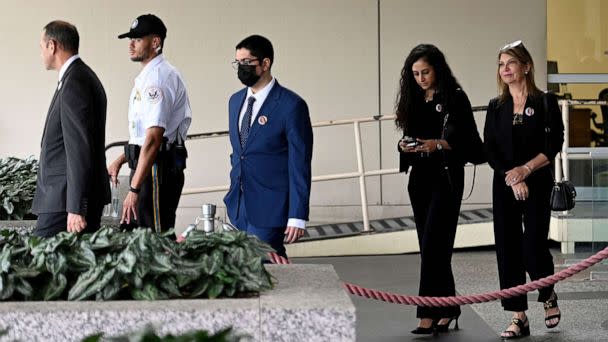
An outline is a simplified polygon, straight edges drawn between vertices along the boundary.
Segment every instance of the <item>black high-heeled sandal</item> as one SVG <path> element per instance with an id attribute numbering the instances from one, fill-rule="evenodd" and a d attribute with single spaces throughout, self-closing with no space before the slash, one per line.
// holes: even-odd
<path id="1" fill-rule="evenodd" d="M 500 337 L 505 340 L 512 339 L 518 339 L 530 335 L 530 331 L 528 319 L 527 316 L 522 322 L 522 320 L 514 317 L 511 321 L 510 325 L 515 325 L 519 328 L 518 332 L 507 330 L 503 331 L 503 335 L 504 334 L 506 333 L 510 335 L 506 336 L 501 335 Z"/>
<path id="2" fill-rule="evenodd" d="M 421 327 L 419 326 L 415 329 L 411 331 L 412 334 L 425 335 L 436 334 L 437 332 L 436 328 L 437 324 L 437 320 L 433 319 L 430 327 Z"/>
<path id="3" fill-rule="evenodd" d="M 545 324 L 548 329 L 554 328 L 558 325 L 561 320 L 561 309 L 557 314 L 549 315 L 550 316 L 545 316 Z M 557 296 L 555 292 L 551 295 L 551 299 L 550 299 L 543 303 L 543 306 L 546 314 L 548 309 L 557 308 L 559 309 L 557 302 Z M 550 324 L 549 322 L 553 319 L 557 319 L 557 322 L 554 324 Z"/>
<path id="4" fill-rule="evenodd" d="M 460 314 L 457 314 L 459 315 L 450 318 L 446 324 L 439 324 L 439 321 L 437 322 L 436 327 L 437 332 L 448 332 L 449 328 L 450 325 L 452 321 L 456 321 L 455 322 L 454 330 L 459 330 L 459 326 L 458 321 Z"/>

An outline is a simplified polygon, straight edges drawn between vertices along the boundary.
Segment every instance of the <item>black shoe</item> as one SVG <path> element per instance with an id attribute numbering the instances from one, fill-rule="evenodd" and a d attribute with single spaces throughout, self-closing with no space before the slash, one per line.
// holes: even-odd
<path id="1" fill-rule="evenodd" d="M 454 330 L 459 330 L 459 326 L 458 321 L 460 314 L 459 315 L 449 318 L 449 321 L 445 324 L 439 324 L 437 321 L 436 328 L 437 332 L 448 332 L 449 328 L 450 325 L 452 321 L 456 321 L 455 322 Z"/>
<path id="2" fill-rule="evenodd" d="M 437 330 L 436 329 L 437 324 L 437 320 L 434 319 L 430 327 L 421 327 L 419 326 L 415 329 L 410 332 L 413 334 L 425 335 L 436 334 Z"/>
<path id="3" fill-rule="evenodd" d="M 509 326 L 511 325 L 515 325 L 520 329 L 517 332 L 509 330 L 506 330 L 502 333 L 507 333 L 508 335 L 506 336 L 502 336 L 501 334 L 501 338 L 505 340 L 512 339 L 518 339 L 530 335 L 530 330 L 529 323 L 527 317 L 522 321 L 522 320 L 514 317 L 511 322 Z"/>
<path id="4" fill-rule="evenodd" d="M 560 310 L 557 314 L 549 315 L 546 314 L 545 320 L 545 324 L 547 328 L 552 328 L 556 327 L 559 323 L 561 319 L 561 312 Z M 546 313 L 549 309 L 556 308 L 559 310 L 557 302 L 557 296 L 554 291 L 551 296 L 551 299 L 547 300 L 543 305 Z M 557 319 L 557 322 L 554 324 L 550 324 L 551 319 Z"/>

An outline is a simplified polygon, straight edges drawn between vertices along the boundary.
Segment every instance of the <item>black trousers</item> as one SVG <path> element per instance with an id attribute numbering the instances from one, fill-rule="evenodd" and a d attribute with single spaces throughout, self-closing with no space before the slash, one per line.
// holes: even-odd
<path id="1" fill-rule="evenodd" d="M 57 212 L 55 213 L 42 213 L 38 215 L 36 226 L 32 233 L 33 235 L 41 237 L 52 237 L 63 231 L 67 231 L 67 212 Z M 103 206 L 91 206 L 89 209 L 85 218 L 87 225 L 85 229 L 80 233 L 90 233 L 98 230 L 100 226 L 101 217 L 103 210 Z"/>
<path id="2" fill-rule="evenodd" d="M 124 224 L 120 228 L 127 229 L 132 229 L 138 227 L 145 227 L 155 229 L 156 225 L 154 220 L 158 219 L 160 226 L 162 232 L 175 227 L 176 213 L 184 183 L 184 173 L 183 169 L 177 169 L 166 163 L 164 164 L 159 164 L 157 177 L 158 187 L 158 192 L 155 197 L 153 185 L 154 180 L 151 172 L 145 179 L 141 186 L 138 198 L 137 211 L 137 220 L 128 225 Z M 132 180 L 135 170 L 131 169 L 130 180 Z M 154 213 L 157 207 L 159 212 Z"/>
<path id="3" fill-rule="evenodd" d="M 530 195 L 526 201 L 516 201 L 511 187 L 505 185 L 504 177 L 495 173 L 493 181 L 493 206 L 495 242 L 499 275 L 501 290 L 526 283 L 526 271 L 533 281 L 554 274 L 553 260 L 548 245 L 548 236 L 551 210 L 549 201 L 553 182 L 549 167 L 545 167 L 531 174 L 526 180 Z M 506 311 L 524 311 L 528 309 L 526 295 L 502 300 L 502 305 Z M 549 299 L 553 291 L 553 285 L 539 290 L 538 302 L 543 302 Z"/>
<path id="4" fill-rule="evenodd" d="M 409 180 L 408 188 L 416 225 L 421 258 L 419 292 L 419 296 L 455 296 L 455 285 L 451 265 L 451 261 L 464 184 L 464 166 L 450 166 L 449 171 L 450 177 L 439 162 L 430 160 L 427 162 L 421 161 L 413 166 Z M 417 307 L 417 318 L 447 318 L 456 316 L 460 314 L 460 306 L 452 306 L 448 307 Z"/>

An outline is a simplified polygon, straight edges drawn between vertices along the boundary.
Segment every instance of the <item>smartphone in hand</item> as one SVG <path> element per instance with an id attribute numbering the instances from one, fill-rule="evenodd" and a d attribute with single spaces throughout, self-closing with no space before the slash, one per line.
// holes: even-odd
<path id="1" fill-rule="evenodd" d="M 405 142 L 406 146 L 412 148 L 417 146 L 421 143 L 414 138 L 409 136 L 406 136 L 401 140 Z"/>

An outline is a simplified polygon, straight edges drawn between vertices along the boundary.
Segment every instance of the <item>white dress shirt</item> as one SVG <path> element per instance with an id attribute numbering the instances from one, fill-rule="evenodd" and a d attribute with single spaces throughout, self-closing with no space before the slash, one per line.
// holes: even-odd
<path id="1" fill-rule="evenodd" d="M 62 78 L 68 68 L 75 60 L 80 58 L 78 54 L 74 54 L 76 55 L 71 56 L 62 66 L 59 71 L 58 81 L 59 80 L 60 82 Z"/>

